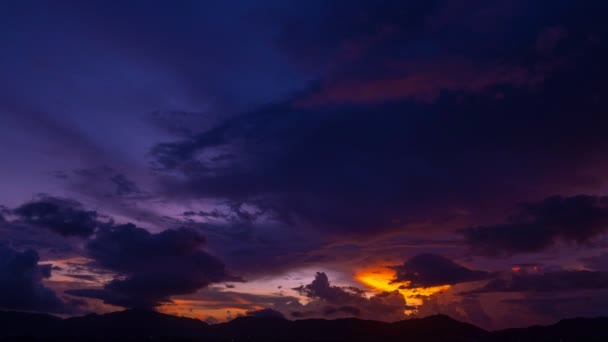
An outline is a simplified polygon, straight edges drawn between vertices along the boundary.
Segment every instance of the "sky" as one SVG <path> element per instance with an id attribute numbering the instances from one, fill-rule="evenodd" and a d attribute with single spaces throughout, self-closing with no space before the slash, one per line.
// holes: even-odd
<path id="1" fill-rule="evenodd" d="M 264 0 L 190 1 L 7 1 L 0 6 L 0 309 L 41 312 L 70 316 L 143 307 L 218 323 L 242 315 L 281 315 L 289 319 L 354 317 L 392 321 L 441 313 L 489 329 L 553 323 L 567 317 L 608 315 L 608 84 L 608 27 L 605 23 L 608 7 L 605 1 L 447 0 L 413 1 Z"/>

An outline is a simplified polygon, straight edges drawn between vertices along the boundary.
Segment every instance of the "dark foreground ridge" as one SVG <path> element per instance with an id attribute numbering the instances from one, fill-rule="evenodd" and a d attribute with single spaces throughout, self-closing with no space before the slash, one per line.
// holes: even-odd
<path id="1" fill-rule="evenodd" d="M 364 320 L 354 318 L 330 320 L 314 319 L 291 321 L 282 318 L 258 317 L 240 317 L 226 323 L 211 325 L 196 319 L 173 316 L 145 310 L 128 310 L 100 315 L 94 314 L 64 319 L 49 315 L 15 312 L 0 312 L 0 339 L 4 341 L 14 340 L 25 341 L 47 340 L 52 341 L 81 340 L 146 340 L 215 341 L 586 341 L 591 340 L 608 341 L 608 318 L 582 319 L 563 320 L 552 326 L 538 326 L 489 332 L 470 324 L 461 322 L 444 315 L 437 315 L 419 319 L 410 319 L 392 323 Z"/>

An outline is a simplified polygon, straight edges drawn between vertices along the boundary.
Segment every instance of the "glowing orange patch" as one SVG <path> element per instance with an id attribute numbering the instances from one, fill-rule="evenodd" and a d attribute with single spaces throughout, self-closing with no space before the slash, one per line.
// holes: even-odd
<path id="1" fill-rule="evenodd" d="M 157 307 L 158 311 L 163 313 L 200 319 L 204 319 L 210 316 L 222 321 L 236 317 L 238 315 L 245 315 L 248 310 L 238 307 L 234 307 L 228 306 L 219 308 L 209 309 L 207 305 L 210 304 L 217 304 L 217 302 L 186 299 L 172 299 L 172 303 L 167 303 Z M 253 309 L 262 309 L 262 307 L 254 306 Z M 226 316 L 229 311 L 231 316 L 231 317 Z"/>
<path id="2" fill-rule="evenodd" d="M 240 304 L 251 304 L 252 302 L 244 298 L 234 295 L 236 296 L 232 296 L 232 299 L 236 302 Z"/>
<path id="3" fill-rule="evenodd" d="M 386 292 L 398 291 L 403 295 L 408 305 L 419 306 L 423 304 L 423 298 L 431 296 L 440 293 L 449 289 L 451 285 L 445 285 L 429 287 L 405 288 L 398 288 L 402 285 L 409 285 L 407 282 L 403 283 L 391 283 L 394 277 L 394 272 L 387 268 L 375 268 L 371 269 L 365 269 L 356 273 L 355 279 L 369 287 L 377 291 L 388 291 Z M 404 314 L 411 314 L 412 310 L 406 310 Z"/>

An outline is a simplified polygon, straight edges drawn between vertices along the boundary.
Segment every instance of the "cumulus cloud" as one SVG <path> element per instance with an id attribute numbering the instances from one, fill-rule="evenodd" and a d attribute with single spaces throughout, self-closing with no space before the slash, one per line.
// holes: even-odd
<path id="1" fill-rule="evenodd" d="M 558 241 L 572 242 L 578 244 L 588 243 L 608 230 L 608 197 L 584 195 L 569 197 L 553 196 L 539 202 L 523 204 L 518 214 L 510 218 L 509 222 L 490 226 L 480 226 L 468 228 L 462 231 L 466 241 L 476 252 L 487 255 L 493 255 L 538 252 L 549 247 Z"/>
<path id="2" fill-rule="evenodd" d="M 388 292 L 383 292 L 367 297 L 364 291 L 351 287 L 342 287 L 331 285 L 327 276 L 324 272 L 317 272 L 314 280 L 309 284 L 300 286 L 293 289 L 300 294 L 312 299 L 308 304 L 303 305 L 297 310 L 291 310 L 290 315 L 295 318 L 312 317 L 352 317 L 354 316 L 367 319 L 377 319 L 393 321 L 405 318 L 404 311 L 414 309 L 413 307 L 407 305 L 405 299 L 398 291 Z"/>
<path id="3" fill-rule="evenodd" d="M 43 280 L 51 276 L 52 266 L 48 264 L 42 265 L 38 264 L 39 260 L 38 252 L 32 250 L 28 250 L 21 252 L 15 250 L 5 245 L 0 244 L 0 308 L 5 309 L 66 313 L 70 308 L 59 298 L 55 292 L 43 284 Z"/>
<path id="4" fill-rule="evenodd" d="M 330 303 L 343 303 L 354 297 L 361 297 L 361 294 L 350 290 L 350 288 L 344 287 L 333 286 L 330 284 L 328 276 L 323 272 L 317 272 L 314 280 L 309 284 L 300 286 L 293 289 L 302 295 L 311 298 L 318 298 L 326 301 Z"/>
<path id="5" fill-rule="evenodd" d="M 77 201 L 62 198 L 47 196 L 43 196 L 35 200 L 21 205 L 11 211 L 21 222 L 29 224 L 36 227 L 45 228 L 64 236 L 70 236 L 87 237 L 93 234 L 96 228 L 100 227 L 99 216 L 97 211 L 87 210 Z"/>
<path id="6" fill-rule="evenodd" d="M 169 301 L 172 295 L 193 293 L 209 284 L 227 281 L 239 281 L 240 279 L 229 274 L 221 260 L 201 249 L 205 244 L 205 238 L 197 232 L 188 228 L 171 229 L 155 234 L 131 224 L 102 228 L 86 245 L 86 250 L 89 257 L 93 259 L 96 266 L 115 272 L 119 275 L 101 289 L 85 289 L 68 291 L 69 294 L 103 299 L 107 303 L 128 307 L 153 307 Z"/>
<path id="7" fill-rule="evenodd" d="M 394 283 L 406 282 L 405 288 L 428 287 L 446 285 L 451 285 L 459 283 L 477 281 L 487 279 L 492 275 L 488 272 L 469 269 L 463 266 L 459 265 L 448 259 L 439 255 L 426 253 L 414 256 L 408 260 L 402 265 L 393 267 L 396 272 Z"/>

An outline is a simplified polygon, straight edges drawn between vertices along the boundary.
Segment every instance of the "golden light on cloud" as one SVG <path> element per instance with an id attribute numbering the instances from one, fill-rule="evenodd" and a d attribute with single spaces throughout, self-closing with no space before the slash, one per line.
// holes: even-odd
<path id="1" fill-rule="evenodd" d="M 213 317 L 218 321 L 222 321 L 229 320 L 240 315 L 245 315 L 248 310 L 241 307 L 221 305 L 225 303 L 190 299 L 172 299 L 172 303 L 166 303 L 156 308 L 159 312 L 172 315 L 189 317 L 204 320 L 209 317 Z M 264 308 L 259 306 L 252 306 L 251 309 L 255 310 Z"/>
<path id="2" fill-rule="evenodd" d="M 391 292 L 396 290 L 400 292 L 404 297 L 408 305 L 415 306 L 419 306 L 423 304 L 423 298 L 438 294 L 449 289 L 451 285 L 445 285 L 429 287 L 408 288 L 404 289 L 399 287 L 402 285 L 409 285 L 406 283 L 391 283 L 395 272 L 385 267 L 378 267 L 376 268 L 368 268 L 360 270 L 356 273 L 355 278 L 358 281 L 372 289 L 378 291 L 386 291 Z M 414 313 L 410 310 L 406 310 L 405 313 L 408 314 Z"/>

